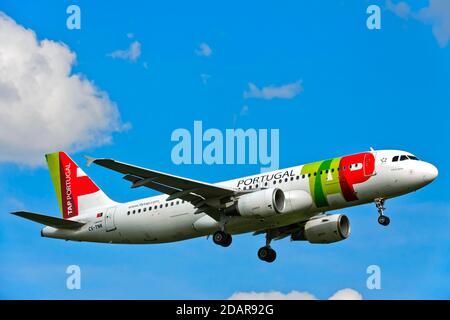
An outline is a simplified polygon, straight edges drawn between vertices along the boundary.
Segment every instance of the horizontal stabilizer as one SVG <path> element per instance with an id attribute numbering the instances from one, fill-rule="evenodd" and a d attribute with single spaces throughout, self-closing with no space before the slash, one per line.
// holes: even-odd
<path id="1" fill-rule="evenodd" d="M 25 211 L 19 211 L 17 212 L 12 212 L 11 214 L 48 226 L 60 229 L 75 229 L 79 228 L 84 225 L 84 223 L 53 217 Z"/>

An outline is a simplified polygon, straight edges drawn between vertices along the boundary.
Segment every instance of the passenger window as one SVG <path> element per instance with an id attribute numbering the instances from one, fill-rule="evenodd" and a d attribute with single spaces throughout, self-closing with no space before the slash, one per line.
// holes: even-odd
<path id="1" fill-rule="evenodd" d="M 332 168 L 331 170 L 332 174 L 334 172 L 334 168 Z"/>
<path id="2" fill-rule="evenodd" d="M 305 177 L 304 173 L 302 176 L 302 179 L 306 178 Z"/>
<path id="3" fill-rule="evenodd" d="M 176 201 L 176 205 L 179 205 L 179 201 Z"/>
<path id="4" fill-rule="evenodd" d="M 164 206 L 161 204 L 160 207 L 161 208 Z"/>
<path id="5" fill-rule="evenodd" d="M 275 181 L 274 179 L 273 184 L 276 184 L 276 180 Z"/>
<path id="6" fill-rule="evenodd" d="M 258 188 L 258 184 L 256 184 L 255 188 L 257 189 Z"/>
<path id="7" fill-rule="evenodd" d="M 311 175 L 311 173 L 308 173 L 308 177 L 312 176 Z"/>
<path id="8" fill-rule="evenodd" d="M 171 206 L 175 205 L 174 204 L 174 202 L 171 202 Z"/>
<path id="9" fill-rule="evenodd" d="M 408 160 L 408 157 L 405 155 L 401 155 L 400 160 L 401 161 Z"/>
<path id="10" fill-rule="evenodd" d="M 268 184 L 266 181 L 264 185 L 267 186 Z"/>
<path id="11" fill-rule="evenodd" d="M 141 209 L 138 209 L 138 213 L 141 213 Z"/>
<path id="12" fill-rule="evenodd" d="M 299 180 L 300 178 L 300 176 L 296 176 L 296 180 Z"/>
<path id="13" fill-rule="evenodd" d="M 280 178 L 279 183 L 282 183 L 282 179 L 281 180 Z"/>
<path id="14" fill-rule="evenodd" d="M 135 214 L 136 211 L 134 209 L 132 213 Z"/>
<path id="15" fill-rule="evenodd" d="M 143 212 L 146 212 L 147 208 L 145 207 L 143 210 Z"/>
<path id="16" fill-rule="evenodd" d="M 168 203 L 167 204 L 166 202 L 165 207 L 168 207 Z"/>
<path id="17" fill-rule="evenodd" d="M 127 215 L 130 215 L 130 211 L 129 212 L 128 210 Z"/>
<path id="18" fill-rule="evenodd" d="M 289 181 L 287 180 L 289 179 L 285 178 L 285 182 Z"/>

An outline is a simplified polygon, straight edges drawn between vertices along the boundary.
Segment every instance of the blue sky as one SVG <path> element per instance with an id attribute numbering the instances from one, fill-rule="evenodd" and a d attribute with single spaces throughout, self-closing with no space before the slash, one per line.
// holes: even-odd
<path id="1" fill-rule="evenodd" d="M 139 1 L 96 3 L 89 1 L 18 1 L 4 0 L 0 9 L 18 24 L 34 31 L 39 40 L 46 39 L 65 44 L 77 57 L 70 74 L 81 74 L 109 97 L 109 101 L 91 102 L 96 106 L 110 106 L 110 113 L 100 113 L 95 121 L 103 130 L 98 133 L 86 124 L 82 144 L 71 134 L 72 124 L 89 122 L 83 117 L 69 119 L 65 136 L 42 136 L 46 143 L 33 140 L 40 128 L 38 120 L 34 121 L 37 131 L 18 130 L 0 131 L 1 136 L 19 140 L 14 144 L 0 142 L 0 205 L 0 298 L 75 298 L 183 298 L 192 299 L 227 298 L 236 292 L 306 291 L 323 300 L 342 288 L 352 288 L 368 299 L 394 299 L 398 298 L 445 299 L 450 297 L 450 267 L 449 252 L 450 204 L 448 194 L 448 154 L 450 83 L 450 48 L 445 42 L 449 35 L 450 6 L 440 1 L 392 1 L 256 1 L 219 3 L 210 1 L 150 3 Z M 426 189 L 386 202 L 391 224 L 387 229 L 378 225 L 376 207 L 369 205 L 343 210 L 351 219 L 352 235 L 348 240 L 324 246 L 281 240 L 273 244 L 279 255 L 276 263 L 270 265 L 257 260 L 256 251 L 264 243 L 263 236 L 246 235 L 235 237 L 231 248 L 224 249 L 203 238 L 178 243 L 149 246 L 111 245 L 67 242 L 41 238 L 39 225 L 11 216 L 9 212 L 22 209 L 60 216 L 43 155 L 67 145 L 73 157 L 110 197 L 120 202 L 157 194 L 149 190 L 132 189 L 120 176 L 101 168 L 84 166 L 83 154 L 113 158 L 158 170 L 209 182 L 220 181 L 259 172 L 260 165 L 174 165 L 171 160 L 171 133 L 178 128 L 192 129 L 194 120 L 202 120 L 204 128 L 280 129 L 280 168 L 375 148 L 407 150 L 436 165 L 440 171 L 438 179 Z M 290 98 L 245 98 L 251 82 L 260 89 L 299 83 L 301 88 Z M 78 264 L 82 271 L 82 290 L 66 290 L 66 266 Z M 380 265 L 382 273 L 382 290 L 366 289 L 366 268 L 373 264 Z M 378 4 L 381 8 L 382 26 L 380 30 L 369 30 L 366 26 L 368 4 Z M 66 7 L 76 3 L 81 9 L 81 30 L 66 29 Z M 135 56 L 113 57 L 117 50 L 126 51 L 134 41 L 140 44 L 140 51 Z M 4 122 L 27 122 L 26 117 L 0 112 Z M 76 106 L 77 97 L 74 93 L 67 105 Z M 200 53 L 200 44 L 206 44 L 211 50 Z M 7 100 L 0 89 L 0 105 Z M 42 162 L 31 160 L 42 153 Z"/>

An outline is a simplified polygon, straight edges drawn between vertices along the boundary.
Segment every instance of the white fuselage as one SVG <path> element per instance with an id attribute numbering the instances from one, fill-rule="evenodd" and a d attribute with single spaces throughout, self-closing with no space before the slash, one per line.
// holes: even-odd
<path id="1" fill-rule="evenodd" d="M 42 236 L 78 241 L 113 243 L 129 243 L 138 244 L 172 242 L 213 234 L 219 227 L 219 223 L 205 213 L 195 214 L 196 208 L 188 202 L 178 199 L 167 201 L 168 195 L 159 195 L 103 208 L 92 208 L 71 220 L 87 223 L 79 230 L 64 230 L 46 227 L 42 230 Z M 414 191 L 430 183 L 437 176 L 437 169 L 432 165 L 423 161 L 409 160 L 392 162 L 393 157 L 397 155 L 410 155 L 406 151 L 386 150 L 384 151 L 372 151 L 375 160 L 373 172 L 368 180 L 354 185 L 358 200 L 349 201 L 339 192 L 327 194 L 327 205 L 318 207 L 315 202 L 307 212 L 280 213 L 269 217 L 244 217 L 236 216 L 230 217 L 226 225 L 227 233 L 236 234 L 271 229 L 305 221 L 319 213 L 372 202 L 377 198 L 391 198 Z M 302 174 L 304 165 L 289 168 L 228 181 L 217 183 L 217 185 L 248 190 L 257 190 L 263 188 L 279 188 L 285 191 L 302 190 L 312 194 L 310 179 L 307 174 Z M 340 181 L 334 181 L 330 170 L 329 177 L 324 177 L 325 188 L 333 189 Z M 351 170 L 364 170 L 363 164 L 355 163 Z"/>

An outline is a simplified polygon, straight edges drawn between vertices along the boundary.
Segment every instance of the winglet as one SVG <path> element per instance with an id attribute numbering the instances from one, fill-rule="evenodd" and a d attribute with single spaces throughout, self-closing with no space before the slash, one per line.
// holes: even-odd
<path id="1" fill-rule="evenodd" d="M 98 159 L 85 155 L 84 158 L 86 159 L 87 163 L 86 163 L 88 167 Z"/>

